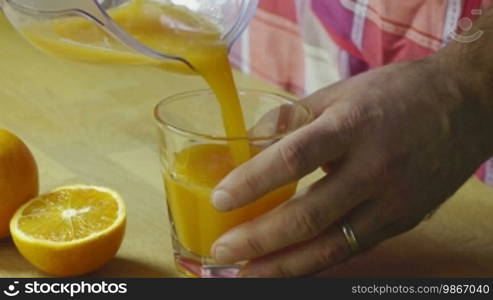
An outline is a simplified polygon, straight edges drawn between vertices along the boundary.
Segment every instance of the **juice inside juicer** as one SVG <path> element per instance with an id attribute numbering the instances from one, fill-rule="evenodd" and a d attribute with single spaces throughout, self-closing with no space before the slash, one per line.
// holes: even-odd
<path id="1" fill-rule="evenodd" d="M 182 65 L 175 69 L 187 73 L 194 70 L 193 65 L 178 53 L 166 53 L 143 43 L 122 28 L 111 16 L 111 12 L 123 6 L 138 3 L 146 5 L 146 13 L 161 14 L 160 19 L 164 22 L 168 19 L 165 13 L 155 8 L 161 5 L 171 6 L 181 9 L 191 11 L 216 27 L 221 36 L 221 41 L 231 46 L 248 24 L 258 4 L 258 0 L 63 0 L 0 0 L 4 12 L 8 19 L 17 30 L 22 33 L 25 28 L 36 26 L 41 34 L 55 38 L 58 33 L 53 31 L 49 26 L 37 26 L 63 19 L 76 18 L 96 24 L 104 33 L 105 38 L 98 41 L 74 41 L 80 43 L 84 43 L 88 46 L 102 49 L 115 50 L 136 55 L 143 55 L 150 59 L 157 59 L 169 64 Z M 75 56 L 69 59 L 77 59 Z M 172 24 L 178 26 L 182 24 Z"/>

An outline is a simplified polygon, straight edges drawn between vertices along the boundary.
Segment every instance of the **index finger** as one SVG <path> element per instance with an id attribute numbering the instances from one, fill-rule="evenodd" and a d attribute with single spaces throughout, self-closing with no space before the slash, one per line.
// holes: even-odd
<path id="1" fill-rule="evenodd" d="M 336 160 L 346 153 L 350 139 L 345 132 L 338 128 L 335 116 L 336 110 L 326 112 L 310 124 L 294 132 L 257 155 L 234 170 L 219 183 L 212 195 L 212 203 L 219 211 L 228 211 L 245 205 L 284 185 L 291 183 L 310 173 L 325 163 Z"/>

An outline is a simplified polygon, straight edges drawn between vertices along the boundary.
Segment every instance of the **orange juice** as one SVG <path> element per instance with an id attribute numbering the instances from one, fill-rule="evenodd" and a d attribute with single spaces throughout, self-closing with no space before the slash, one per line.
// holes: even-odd
<path id="1" fill-rule="evenodd" d="M 228 57 L 227 45 L 222 40 L 218 29 L 206 19 L 177 6 L 158 4 L 141 0 L 134 0 L 123 6 L 110 10 L 109 14 L 117 24 L 143 44 L 162 53 L 183 57 L 193 65 L 198 73 L 207 81 L 219 100 L 222 110 L 225 132 L 228 137 L 246 137 L 247 133 Z M 113 39 L 96 25 L 84 19 L 78 18 L 62 18 L 45 24 L 26 27 L 22 32 L 24 36 L 40 49 L 60 57 L 94 63 L 109 63 L 133 65 L 147 65 L 159 67 L 170 71 L 190 73 L 190 69 L 182 62 L 157 60 L 131 51 Z M 251 158 L 247 141 L 231 141 L 230 145 L 236 166 Z"/>
<path id="2" fill-rule="evenodd" d="M 289 185 L 278 190 L 254 203 L 233 212 L 221 213 L 214 209 L 210 201 L 210 194 L 215 185 L 235 167 L 251 158 L 252 151 L 246 139 L 232 139 L 228 146 L 212 145 L 205 145 L 188 148 L 177 154 L 173 164 L 164 173 L 169 208 L 180 243 L 193 253 L 202 256 L 209 256 L 212 243 L 222 234 L 233 227 L 264 213 L 288 198 L 294 193 L 295 184 Z M 140 0 L 134 0 L 128 4 L 108 11 L 115 22 L 143 44 L 153 49 L 166 54 L 180 56 L 188 60 L 208 83 L 216 95 L 220 104 L 226 137 L 244 137 L 248 136 L 228 57 L 227 45 L 221 41 L 219 30 L 204 18 L 176 6 L 161 5 Z M 156 60 L 131 51 L 114 40 L 96 25 L 83 19 L 69 17 L 25 28 L 22 32 L 26 38 L 42 50 L 60 57 L 94 63 L 107 63 L 154 66 L 173 71 L 191 73 L 190 69 L 181 62 Z"/>
<path id="3" fill-rule="evenodd" d="M 252 219 L 261 214 L 270 210 L 292 196 L 296 188 L 296 184 L 287 185 L 240 209 L 224 213 L 217 211 L 210 203 L 210 196 L 212 189 L 236 166 L 226 145 L 200 145 L 188 148 L 177 154 L 175 160 L 173 173 L 165 171 L 164 177 L 168 198 L 168 204 L 178 239 L 182 245 L 195 254 L 204 257 L 210 257 L 210 249 L 214 241 L 231 228 Z M 251 153 L 258 153 L 257 149 L 252 149 Z"/>

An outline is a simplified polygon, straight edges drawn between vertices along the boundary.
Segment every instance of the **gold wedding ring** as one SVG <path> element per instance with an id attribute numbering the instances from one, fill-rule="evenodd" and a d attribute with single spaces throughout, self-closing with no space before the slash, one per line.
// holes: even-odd
<path id="1" fill-rule="evenodd" d="M 350 247 L 352 254 L 357 253 L 359 249 L 359 244 L 357 240 L 350 224 L 346 222 L 344 222 L 341 227 L 343 233 Z"/>

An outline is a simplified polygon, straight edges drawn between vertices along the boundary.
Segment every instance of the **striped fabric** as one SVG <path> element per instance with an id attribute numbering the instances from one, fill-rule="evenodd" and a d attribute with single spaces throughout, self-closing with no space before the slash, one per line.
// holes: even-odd
<path id="1" fill-rule="evenodd" d="M 493 0 L 312 0 L 260 0 L 259 9 L 246 32 L 231 51 L 231 61 L 236 68 L 267 80 L 300 96 L 313 92 L 336 81 L 386 64 L 425 57 L 441 48 L 457 35 L 458 24 L 478 18 L 486 7 L 493 6 Z M 493 186 L 493 160 L 482 166 L 476 175 Z"/>

